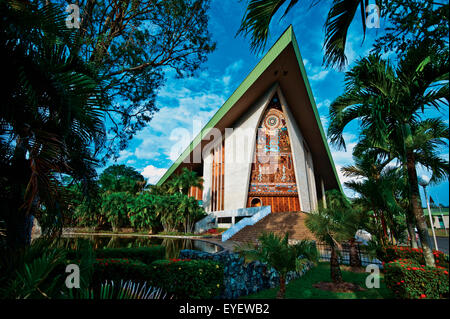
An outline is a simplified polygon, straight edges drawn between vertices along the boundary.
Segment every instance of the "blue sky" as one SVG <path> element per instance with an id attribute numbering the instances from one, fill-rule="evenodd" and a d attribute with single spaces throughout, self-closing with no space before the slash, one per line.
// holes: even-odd
<path id="1" fill-rule="evenodd" d="M 325 131 L 328 123 L 328 106 L 338 96 L 344 92 L 344 72 L 322 67 L 323 51 L 323 26 L 329 6 L 326 1 L 310 9 L 301 2 L 290 13 L 280 20 L 281 13 L 272 21 L 268 43 L 264 51 L 257 55 L 251 53 L 248 40 L 242 36 L 235 37 L 245 10 L 246 1 L 230 0 L 211 0 L 209 29 L 213 38 L 217 43 L 217 49 L 209 56 L 208 61 L 195 77 L 187 79 L 176 79 L 174 74 L 168 71 L 166 84 L 159 92 L 157 103 L 160 110 L 146 127 L 135 136 L 126 150 L 122 151 L 117 163 L 133 166 L 147 178 L 150 183 L 155 183 L 182 151 L 183 146 L 188 144 L 239 85 L 288 26 L 292 24 L 305 65 L 308 76 Z M 359 15 L 350 28 L 347 44 L 346 53 L 350 68 L 358 58 L 368 53 L 376 37 L 381 33 L 385 22 L 381 19 L 381 29 L 368 29 L 364 43 Z M 330 147 L 338 173 L 341 166 L 353 164 L 351 151 L 357 140 L 357 123 L 353 123 L 345 133 L 347 152 Z M 449 201 L 449 184 L 446 180 L 438 185 L 429 187 L 428 191 L 435 201 L 448 205 Z M 431 116 L 442 116 L 448 121 L 448 109 L 443 115 L 430 111 Z M 443 156 L 448 159 L 448 147 L 442 149 Z M 181 146 L 173 152 L 174 143 Z M 346 180 L 339 172 L 342 183 Z M 353 195 L 350 191 L 346 190 L 349 196 Z M 425 173 L 419 169 L 419 175 Z M 183 141 L 179 143 L 181 136 Z"/>

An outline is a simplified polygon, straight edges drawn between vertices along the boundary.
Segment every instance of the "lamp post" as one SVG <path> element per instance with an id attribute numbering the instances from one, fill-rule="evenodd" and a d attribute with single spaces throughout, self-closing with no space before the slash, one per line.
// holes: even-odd
<path id="1" fill-rule="evenodd" d="M 435 249 L 438 250 L 438 247 L 435 233 L 432 219 L 430 207 L 428 197 L 426 191 L 426 186 L 427 186 L 429 182 L 428 178 L 425 177 L 427 176 L 423 176 L 419 179 L 419 183 L 423 188 L 427 205 L 427 208 L 430 221 L 430 224 L 432 231 L 434 242 Z"/>

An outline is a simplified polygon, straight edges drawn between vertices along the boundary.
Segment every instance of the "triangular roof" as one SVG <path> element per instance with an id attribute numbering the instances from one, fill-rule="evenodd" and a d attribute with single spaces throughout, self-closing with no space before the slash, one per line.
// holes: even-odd
<path id="1" fill-rule="evenodd" d="M 207 141 L 202 141 L 202 137 L 206 136 L 210 129 L 216 127 L 220 129 L 231 126 L 244 112 L 274 84 L 278 83 L 294 116 L 297 120 L 303 136 L 307 142 L 312 154 L 315 168 L 324 178 L 325 189 L 342 189 L 328 145 L 305 69 L 292 26 L 289 26 L 286 30 L 255 67 L 228 99 L 219 109 L 190 144 L 160 179 L 156 185 L 161 185 L 179 168 L 183 165 L 183 161 L 189 156 L 196 147 L 202 147 Z"/>

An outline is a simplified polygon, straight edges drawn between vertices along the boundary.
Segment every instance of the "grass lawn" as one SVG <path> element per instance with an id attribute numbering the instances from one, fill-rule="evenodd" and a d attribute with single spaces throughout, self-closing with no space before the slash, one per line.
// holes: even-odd
<path id="1" fill-rule="evenodd" d="M 366 291 L 362 291 L 346 293 L 339 293 L 321 290 L 313 287 L 312 285 L 319 282 L 327 281 L 331 281 L 329 263 L 319 263 L 316 267 L 307 272 L 304 276 L 290 282 L 286 288 L 286 298 L 299 299 L 382 299 L 393 298 L 393 297 L 390 291 L 385 285 L 382 273 L 381 275 L 380 288 L 367 289 Z M 341 269 L 344 281 L 354 283 L 366 289 L 365 281 L 369 273 L 358 273 L 347 271 Z M 275 299 L 278 288 L 268 289 L 254 294 L 242 297 L 244 299 Z"/>

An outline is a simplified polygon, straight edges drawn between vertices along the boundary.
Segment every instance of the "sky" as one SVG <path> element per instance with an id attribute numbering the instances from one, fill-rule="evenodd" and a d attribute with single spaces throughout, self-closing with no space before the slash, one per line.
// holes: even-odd
<path id="1" fill-rule="evenodd" d="M 375 38 L 381 34 L 385 21 L 380 21 L 380 29 L 367 29 L 364 41 L 359 15 L 352 24 L 349 31 L 346 50 L 346 54 L 349 64 L 344 72 L 322 66 L 323 52 L 322 48 L 324 37 L 323 27 L 329 7 L 328 2 L 323 2 L 310 9 L 307 2 L 300 2 L 281 20 L 281 13 L 277 14 L 272 21 L 270 28 L 270 34 L 265 50 L 258 54 L 251 53 L 248 37 L 235 36 L 246 8 L 246 1 L 232 0 L 212 0 L 209 12 L 209 30 L 217 46 L 216 50 L 208 56 L 208 60 L 195 77 L 184 79 L 176 79 L 174 74 L 168 71 L 165 86 L 159 91 L 157 102 L 159 109 L 149 124 L 132 139 L 129 147 L 121 152 L 116 164 L 125 164 L 133 167 L 144 175 L 152 185 L 156 183 L 183 150 L 240 84 L 289 25 L 292 24 L 323 126 L 326 133 L 328 125 L 328 107 L 333 100 L 344 92 L 344 74 L 359 58 L 368 54 Z M 353 164 L 352 151 L 358 140 L 358 123 L 351 123 L 344 133 L 347 151 L 330 148 L 341 183 L 349 180 L 340 173 L 340 167 Z M 449 205 L 449 184 L 447 180 L 437 185 L 431 185 L 426 189 L 435 202 Z M 448 108 L 444 113 L 438 114 L 434 111 L 429 111 L 430 117 L 442 116 L 448 122 Z M 448 160 L 448 147 L 443 147 L 442 156 Z M 345 193 L 353 198 L 354 193 L 344 187 Z M 427 173 L 419 168 L 418 172 L 419 176 Z"/>

